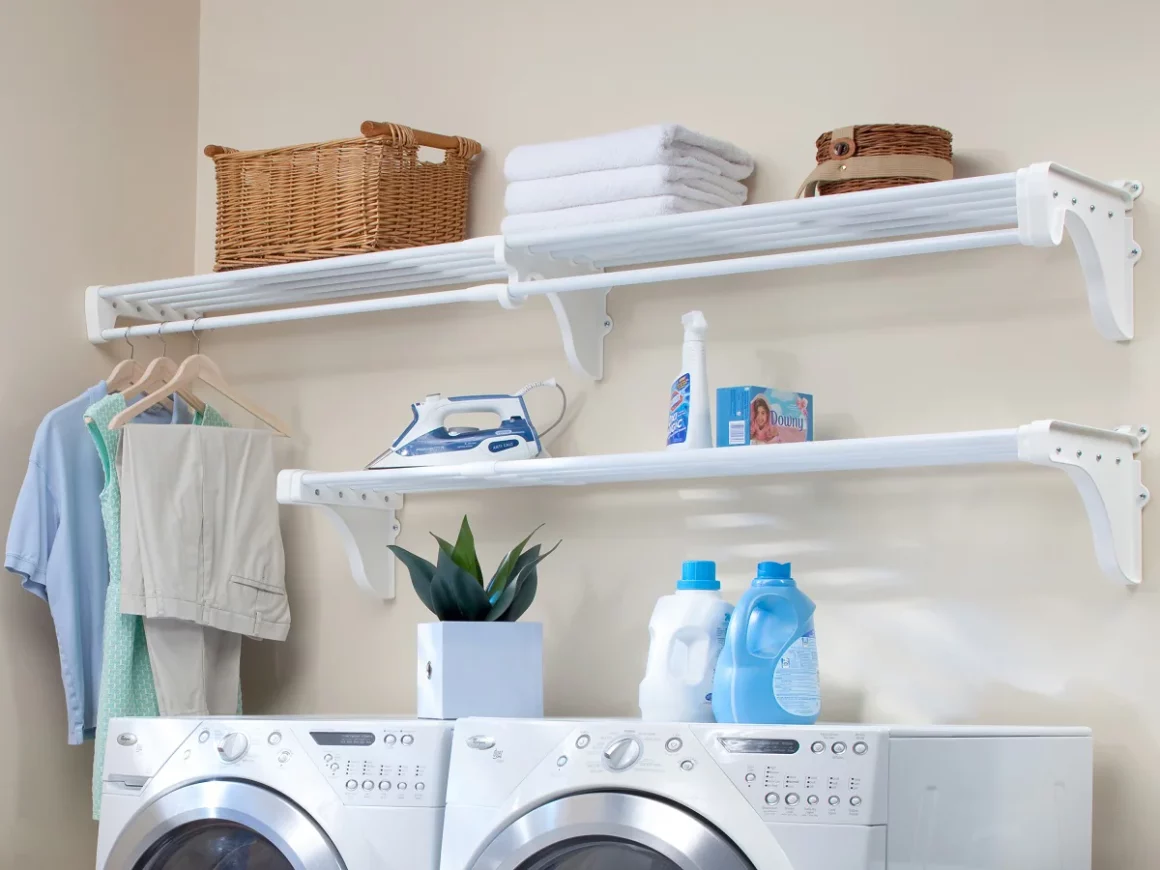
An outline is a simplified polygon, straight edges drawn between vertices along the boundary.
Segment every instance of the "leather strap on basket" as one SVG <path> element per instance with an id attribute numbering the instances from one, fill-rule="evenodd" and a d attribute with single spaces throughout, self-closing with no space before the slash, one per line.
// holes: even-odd
<path id="1" fill-rule="evenodd" d="M 950 180 L 953 176 L 953 164 L 949 161 L 931 156 L 908 155 L 858 156 L 853 126 L 835 129 L 831 134 L 830 159 L 816 167 L 798 189 L 796 197 L 818 195 L 818 188 L 821 183 L 855 179 L 878 178 L 924 178 L 932 180 Z"/>

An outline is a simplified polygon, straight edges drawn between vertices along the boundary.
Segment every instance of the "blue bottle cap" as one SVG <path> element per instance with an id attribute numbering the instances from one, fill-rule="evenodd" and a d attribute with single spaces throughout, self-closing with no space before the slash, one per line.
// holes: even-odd
<path id="1" fill-rule="evenodd" d="M 720 584 L 716 577 L 716 569 L 715 562 L 706 560 L 698 561 L 685 561 L 682 566 L 682 576 L 677 585 L 677 590 L 720 590 Z"/>
<path id="2" fill-rule="evenodd" d="M 796 585 L 791 574 L 791 562 L 782 563 L 771 561 L 766 561 L 758 563 L 756 576 L 752 585 Z"/>

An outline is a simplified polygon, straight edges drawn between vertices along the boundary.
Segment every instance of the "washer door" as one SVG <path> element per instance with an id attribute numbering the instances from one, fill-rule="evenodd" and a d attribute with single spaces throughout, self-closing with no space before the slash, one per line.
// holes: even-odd
<path id="1" fill-rule="evenodd" d="M 130 821 L 113 846 L 106 867 L 110 870 L 347 870 L 329 838 L 301 809 L 276 793 L 251 783 L 217 780 L 184 786 L 159 796 L 142 808 Z"/>
<path id="2" fill-rule="evenodd" d="M 721 833 L 696 816 L 659 800 L 623 793 L 587 793 L 554 800 L 517 819 L 495 837 L 476 862 L 472 870 L 754 870 L 751 864 Z"/>

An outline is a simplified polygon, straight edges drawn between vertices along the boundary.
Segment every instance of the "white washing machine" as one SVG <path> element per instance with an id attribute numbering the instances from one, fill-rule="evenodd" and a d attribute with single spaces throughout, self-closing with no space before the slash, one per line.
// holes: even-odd
<path id="1" fill-rule="evenodd" d="M 808 727 L 666 724 L 624 720 L 572 721 L 465 719 L 456 724 L 441 861 L 442 870 L 922 870 L 1091 870 L 1092 746 L 1090 730 L 1080 728 L 917 727 L 822 725 Z"/>
<path id="2" fill-rule="evenodd" d="M 96 870 L 438 870 L 452 723 L 426 720 L 227 717 L 211 718 L 113 719 L 109 728 Z"/>

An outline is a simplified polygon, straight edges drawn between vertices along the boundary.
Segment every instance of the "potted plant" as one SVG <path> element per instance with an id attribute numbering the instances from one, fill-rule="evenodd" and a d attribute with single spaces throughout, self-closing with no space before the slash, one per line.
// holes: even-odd
<path id="1" fill-rule="evenodd" d="M 537 567 L 560 543 L 543 553 L 539 544 L 526 548 L 538 528 L 506 554 L 489 581 L 485 582 L 469 521 L 464 516 L 455 544 L 434 535 L 440 549 L 435 564 L 399 546 L 389 547 L 408 569 L 418 598 L 440 621 L 418 625 L 418 715 L 423 718 L 450 719 L 472 716 L 540 717 L 543 713 L 542 625 L 516 622 L 532 604 L 537 590 Z"/>

